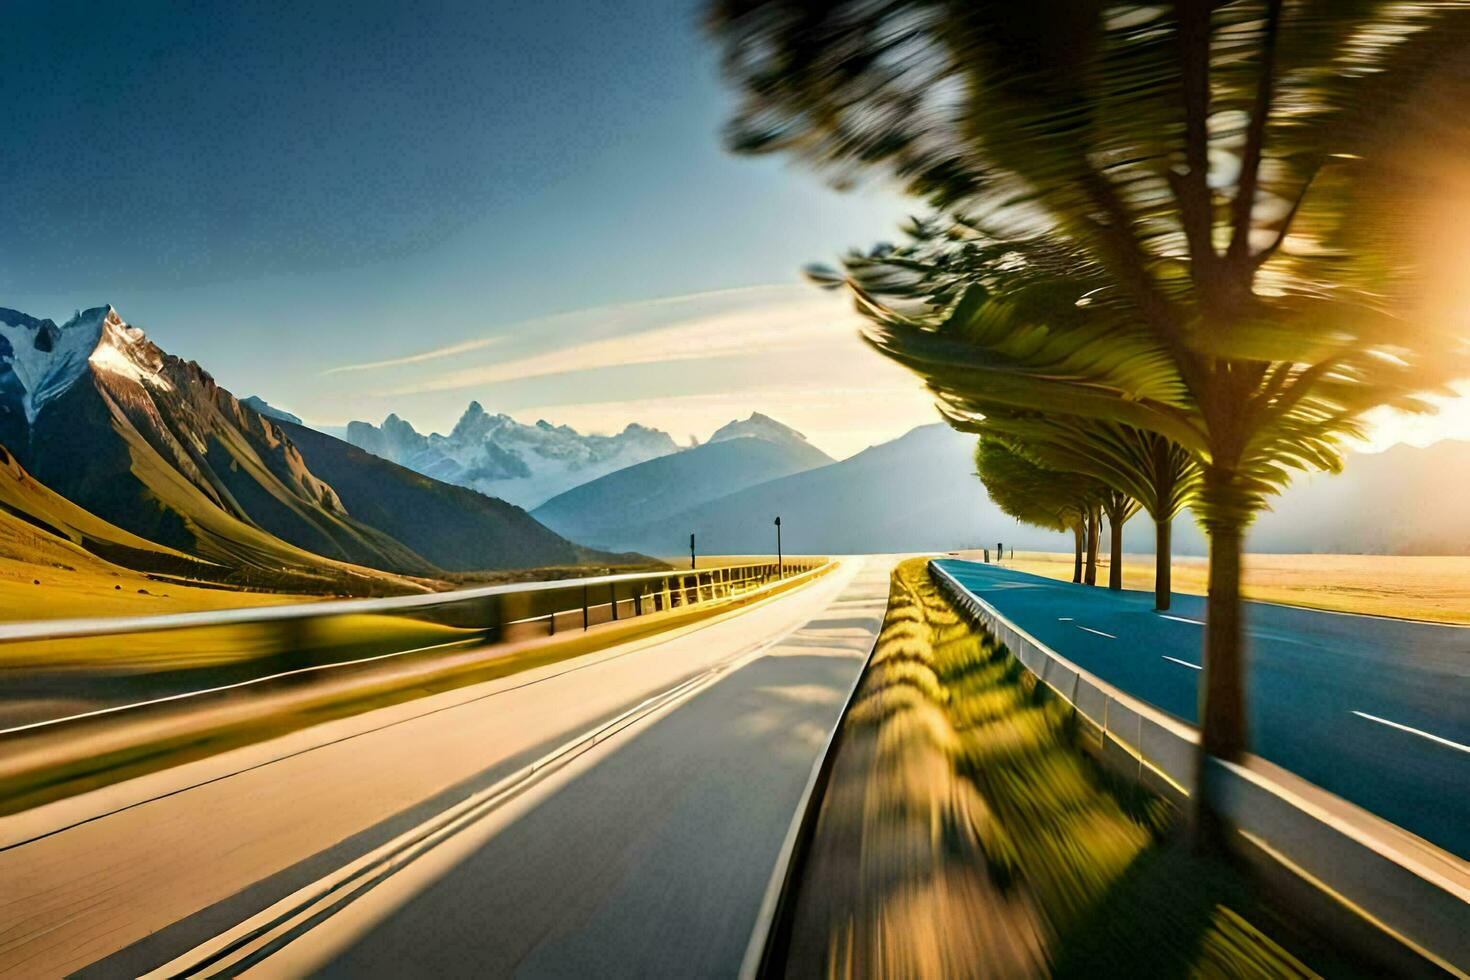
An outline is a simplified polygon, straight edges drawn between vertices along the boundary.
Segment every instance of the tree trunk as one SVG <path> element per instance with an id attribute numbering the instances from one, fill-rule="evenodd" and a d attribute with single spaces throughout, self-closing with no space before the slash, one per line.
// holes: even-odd
<path id="1" fill-rule="evenodd" d="M 1088 585 L 1096 585 L 1097 559 L 1099 543 L 1099 509 L 1096 505 L 1089 510 L 1088 516 L 1086 561 L 1084 575 L 1084 582 Z"/>
<path id="2" fill-rule="evenodd" d="M 1246 750 L 1248 737 L 1245 692 L 1245 652 L 1243 646 L 1240 594 L 1241 561 L 1244 530 L 1242 524 L 1230 524 L 1215 520 L 1209 528 L 1209 579 L 1202 679 L 1199 684 L 1200 741 L 1197 778 L 1192 798 L 1194 846 L 1201 852 L 1216 853 L 1226 851 L 1229 831 L 1213 798 L 1208 770 L 1211 757 L 1237 762 Z"/>
<path id="3" fill-rule="evenodd" d="M 1156 539 L 1155 610 L 1160 611 L 1167 611 L 1171 604 L 1172 567 L 1171 540 L 1172 520 L 1156 520 Z"/>
<path id="4" fill-rule="evenodd" d="M 1074 572 L 1073 583 L 1081 583 L 1083 580 L 1084 524 L 1080 521 L 1073 525 L 1074 541 Z"/>
<path id="5" fill-rule="evenodd" d="M 1123 564 L 1123 529 L 1122 510 L 1109 514 L 1110 544 L 1110 562 L 1108 588 L 1119 592 L 1122 588 Z"/>
<path id="6" fill-rule="evenodd" d="M 1240 588 L 1243 529 L 1239 526 L 1222 527 L 1217 525 L 1210 530 L 1209 577 L 1202 684 L 1200 694 L 1201 744 L 1205 753 L 1233 761 L 1245 752 L 1247 737 L 1244 686 L 1244 655 L 1242 637 Z"/>

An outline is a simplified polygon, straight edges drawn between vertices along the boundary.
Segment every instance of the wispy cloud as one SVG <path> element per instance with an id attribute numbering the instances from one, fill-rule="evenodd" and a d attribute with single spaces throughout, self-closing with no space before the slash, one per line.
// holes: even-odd
<path id="1" fill-rule="evenodd" d="M 702 360 L 825 347 L 834 343 L 855 342 L 857 322 L 845 303 L 826 294 L 808 293 L 800 298 L 761 303 L 732 311 L 690 317 L 672 324 L 603 339 L 592 340 L 518 358 L 451 371 L 387 390 L 382 394 L 398 396 L 485 386 L 508 381 L 568 374 L 624 366 Z"/>
<path id="2" fill-rule="evenodd" d="M 399 357 L 374 361 L 337 366 L 321 372 L 325 375 L 375 370 L 430 361 L 487 348 L 502 341 L 503 337 L 489 337 L 454 344 Z"/>
<path id="3" fill-rule="evenodd" d="M 755 298 L 762 294 L 779 294 L 790 290 L 787 286 L 766 285 L 749 287 L 741 287 L 649 299 L 553 314 L 506 326 L 503 333 L 488 337 L 474 339 L 396 357 L 333 367 L 323 371 L 323 375 L 370 371 L 423 363 L 481 350 L 503 342 L 511 335 L 524 333 L 531 328 L 554 325 L 559 321 L 578 323 L 601 321 L 617 324 L 641 313 L 663 307 L 698 304 L 743 297 Z M 636 329 L 637 319 L 629 325 Z M 415 388 L 411 390 L 434 390 Z"/>

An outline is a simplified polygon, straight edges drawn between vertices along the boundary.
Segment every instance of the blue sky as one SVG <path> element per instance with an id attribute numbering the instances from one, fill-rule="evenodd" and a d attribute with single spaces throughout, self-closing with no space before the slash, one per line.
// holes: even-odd
<path id="1" fill-rule="evenodd" d="M 0 196 L 0 303 L 60 319 L 80 307 L 110 302 L 168 350 L 200 361 L 236 393 L 257 392 L 325 423 L 398 412 L 424 428 L 446 428 L 471 398 L 515 414 L 568 407 L 556 420 L 608 430 L 632 420 L 617 414 L 669 394 L 686 400 L 657 413 L 701 435 L 732 411 L 782 413 L 745 354 L 548 379 L 535 386 L 493 383 L 412 392 L 396 369 L 323 374 L 346 364 L 392 359 L 500 335 L 507 343 L 455 358 L 458 368 L 572 346 L 614 330 L 631 337 L 659 320 L 622 315 L 615 326 L 599 319 L 609 307 L 685 295 L 684 319 L 701 317 L 700 294 L 778 284 L 798 306 L 811 295 L 796 279 L 801 264 L 892 236 L 909 205 L 881 189 L 841 196 L 810 175 L 773 161 L 730 158 L 718 144 L 726 107 L 713 50 L 699 34 L 695 2 L 672 0 L 634 4 L 581 1 L 555 3 L 160 4 L 7 3 L 0 14 L 7 51 L 0 92 L 8 113 L 6 189 Z M 892 425 L 872 418 L 879 439 L 933 417 L 916 396 Z M 891 385 L 902 380 L 843 332 L 838 344 Z M 863 421 L 836 435 L 842 451 L 864 446 Z M 862 383 L 860 372 L 808 378 L 812 387 Z"/>
<path id="2" fill-rule="evenodd" d="M 0 194 L 0 304 L 55 318 L 107 301 L 171 352 L 198 360 L 237 394 L 258 393 L 317 422 L 336 423 L 397 412 L 423 429 L 447 429 L 466 404 L 605 431 L 635 420 L 702 437 L 727 418 L 759 409 L 804 429 L 822 447 L 841 456 L 935 418 L 914 381 L 861 346 L 842 303 L 797 283 L 801 265 L 891 237 L 912 205 L 880 187 L 838 195 L 805 170 L 724 154 L 717 135 L 729 104 L 692 0 L 431 3 L 88 3 L 12 0 L 0 7 L 0 102 L 7 110 L 5 181 Z"/>

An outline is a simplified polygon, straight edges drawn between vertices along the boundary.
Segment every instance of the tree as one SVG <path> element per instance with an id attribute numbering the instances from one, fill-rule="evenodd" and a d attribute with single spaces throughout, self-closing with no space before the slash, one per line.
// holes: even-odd
<path id="1" fill-rule="evenodd" d="M 982 434 L 977 442 L 975 459 L 976 471 L 993 502 L 1006 514 L 1031 525 L 1057 531 L 1071 530 L 1074 537 L 1075 556 L 1073 582 L 1083 581 L 1084 538 L 1089 517 L 1094 514 L 1104 489 L 1098 482 L 1081 474 L 1049 470 L 1030 459 L 1005 439 Z"/>
<path id="2" fill-rule="evenodd" d="M 1109 589 L 1117 591 L 1122 589 L 1123 551 L 1123 530 L 1126 523 L 1139 509 L 1138 502 L 1120 491 L 1108 486 L 1099 505 L 1109 521 L 1110 545 Z"/>
<path id="3" fill-rule="evenodd" d="M 1155 523 L 1155 609 L 1161 611 L 1169 610 L 1171 593 L 1172 521 L 1193 495 L 1199 483 L 1199 467 L 1187 450 L 1154 433 L 1110 422 L 1035 413 L 1020 413 L 990 408 L 977 428 L 960 419 L 951 420 L 957 427 L 999 433 L 1020 443 L 1028 454 L 1045 466 L 1088 474 L 1139 503 Z M 1121 580 L 1110 580 L 1110 586 L 1121 588 Z"/>
<path id="4" fill-rule="evenodd" d="M 876 301 L 881 289 L 854 291 L 879 347 L 918 370 L 961 413 L 967 393 L 999 394 L 1016 408 L 1103 419 L 1158 433 L 1193 453 L 1203 469 L 1195 510 L 1210 539 L 1210 581 L 1201 710 L 1201 752 L 1233 760 L 1248 746 L 1239 590 L 1242 539 L 1248 523 L 1294 467 L 1337 468 L 1337 441 L 1372 407 L 1424 408 L 1418 396 L 1470 371 L 1470 343 L 1427 277 L 1421 229 L 1465 188 L 1418 161 L 1463 151 L 1464 134 L 1450 126 L 1466 96 L 1470 5 L 1321 0 L 1165 4 L 984 0 L 715 0 L 709 17 L 743 101 L 731 125 L 730 144 L 742 152 L 791 152 L 850 184 L 864 169 L 888 173 L 936 207 L 958 215 L 936 256 L 979 273 L 951 278 L 952 294 L 915 312 Z"/>

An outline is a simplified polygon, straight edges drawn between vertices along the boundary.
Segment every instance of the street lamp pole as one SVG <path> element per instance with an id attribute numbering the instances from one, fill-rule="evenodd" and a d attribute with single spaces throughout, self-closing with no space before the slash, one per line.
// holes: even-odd
<path id="1" fill-rule="evenodd" d="M 784 577 L 784 564 L 782 555 L 781 532 L 782 522 L 780 516 L 777 516 L 774 521 L 776 529 L 778 560 L 778 577 Z"/>
<path id="2" fill-rule="evenodd" d="M 690 565 L 691 570 L 696 569 L 696 540 L 695 533 L 691 531 L 689 542 L 691 564 Z"/>

